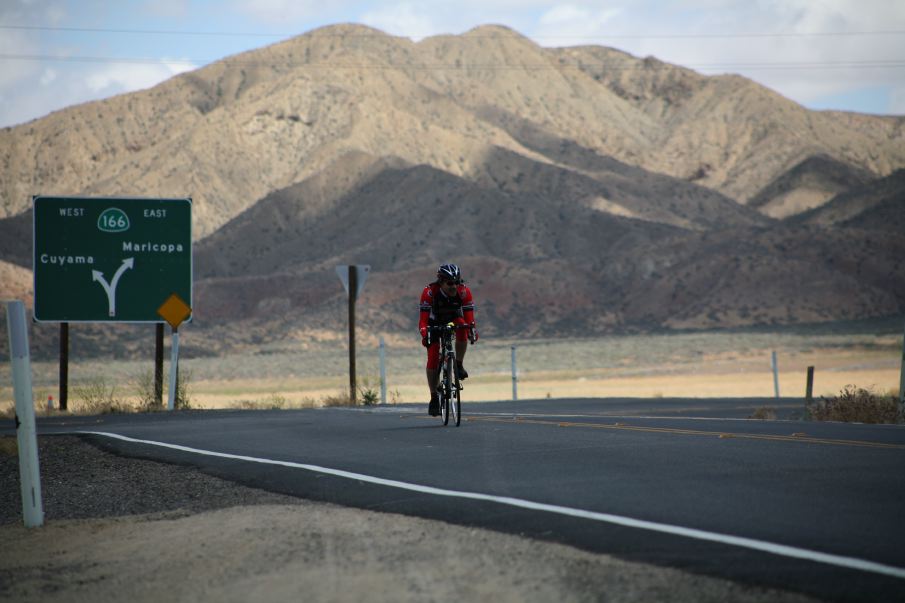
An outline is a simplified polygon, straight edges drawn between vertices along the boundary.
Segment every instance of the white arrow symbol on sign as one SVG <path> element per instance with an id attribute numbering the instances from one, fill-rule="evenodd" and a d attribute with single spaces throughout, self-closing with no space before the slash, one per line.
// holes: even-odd
<path id="1" fill-rule="evenodd" d="M 134 267 L 134 258 L 128 258 L 123 260 L 122 264 L 116 272 L 110 284 L 108 284 L 104 277 L 102 272 L 95 270 L 92 271 L 93 280 L 99 282 L 105 290 L 108 298 L 109 316 L 115 317 L 115 293 L 118 281 L 122 275 L 126 270 Z"/>

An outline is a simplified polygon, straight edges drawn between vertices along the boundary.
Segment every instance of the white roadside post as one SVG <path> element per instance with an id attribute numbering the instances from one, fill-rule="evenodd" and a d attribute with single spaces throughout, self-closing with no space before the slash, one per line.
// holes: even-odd
<path id="1" fill-rule="evenodd" d="M 512 345 L 511 348 L 511 361 L 512 383 L 512 397 L 513 401 L 518 401 L 517 390 L 517 384 L 518 378 L 516 358 L 516 346 Z"/>
<path id="2" fill-rule="evenodd" d="M 179 334 L 177 327 L 172 327 L 171 342 L 171 360 L 169 380 L 168 401 L 168 410 L 174 410 L 177 391 L 178 361 Z"/>
<path id="3" fill-rule="evenodd" d="M 774 383 L 774 388 L 775 398 L 779 399 L 780 395 L 778 375 L 778 371 L 777 356 L 776 351 L 772 351 L 771 356 L 771 360 Z"/>
<path id="4" fill-rule="evenodd" d="M 381 404 L 384 405 L 387 403 L 386 392 L 387 388 L 386 383 L 385 348 L 386 348 L 384 338 L 380 335 L 379 342 L 379 364 L 380 380 Z"/>
<path id="5" fill-rule="evenodd" d="M 19 456 L 20 478 L 24 523 L 26 527 L 37 527 L 43 525 L 44 518 L 37 447 L 35 419 L 25 309 L 22 301 L 10 301 L 6 303 L 10 351 L 11 367 L 15 401 L 18 452 Z"/>

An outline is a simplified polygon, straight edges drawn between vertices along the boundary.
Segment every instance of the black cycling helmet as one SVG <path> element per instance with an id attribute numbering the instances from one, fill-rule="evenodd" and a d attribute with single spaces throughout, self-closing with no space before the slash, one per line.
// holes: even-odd
<path id="1" fill-rule="evenodd" d="M 456 283 L 461 283 L 461 273 L 459 268 L 456 264 L 448 263 L 439 266 L 437 273 L 438 279 L 442 279 L 454 281 Z"/>

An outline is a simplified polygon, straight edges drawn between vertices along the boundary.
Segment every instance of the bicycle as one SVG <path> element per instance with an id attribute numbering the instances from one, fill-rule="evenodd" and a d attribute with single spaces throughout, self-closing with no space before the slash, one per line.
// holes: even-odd
<path id="1" fill-rule="evenodd" d="M 472 325 L 457 325 L 451 322 L 442 326 L 433 326 L 428 328 L 428 340 L 429 346 L 431 334 L 437 332 L 440 336 L 440 352 L 441 370 L 437 387 L 439 393 L 441 414 L 443 425 L 448 425 L 451 412 L 456 426 L 460 426 L 461 418 L 461 393 L 462 387 L 456 368 L 455 335 L 456 330 L 465 328 L 472 329 Z"/>

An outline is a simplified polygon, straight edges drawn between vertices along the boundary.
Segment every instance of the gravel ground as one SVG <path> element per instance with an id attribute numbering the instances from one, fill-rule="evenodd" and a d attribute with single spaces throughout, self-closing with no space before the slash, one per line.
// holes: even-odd
<path id="1" fill-rule="evenodd" d="M 194 469 L 108 454 L 73 436 L 38 438 L 46 525 L 30 530 L 22 526 L 15 438 L 0 438 L 0 601 L 158 601 L 282 601 L 293 599 L 316 601 L 678 601 L 801 602 L 814 600 L 788 592 L 756 588 L 670 569 L 627 562 L 565 546 L 417 518 L 345 508 L 252 489 L 200 473 Z"/>

